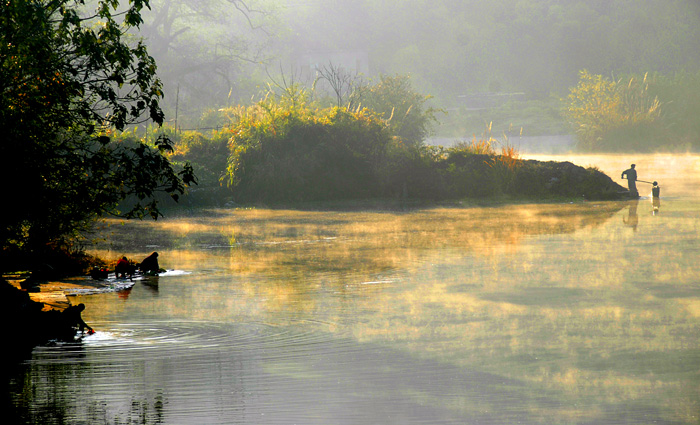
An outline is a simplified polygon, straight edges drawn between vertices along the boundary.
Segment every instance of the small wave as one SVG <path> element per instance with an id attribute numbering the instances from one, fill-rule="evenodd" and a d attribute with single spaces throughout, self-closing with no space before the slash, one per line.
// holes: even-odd
<path id="1" fill-rule="evenodd" d="M 130 279 L 120 278 L 119 279 L 112 275 L 105 280 L 92 282 L 83 286 L 72 288 L 62 289 L 62 292 L 67 296 L 89 295 L 112 292 L 117 292 L 127 290 L 133 287 L 138 281 L 146 281 L 151 278 L 156 277 L 164 277 L 181 276 L 191 274 L 191 271 L 177 270 L 167 270 L 157 275 L 159 276 L 152 276 L 136 275 Z"/>
<path id="2" fill-rule="evenodd" d="M 166 270 L 165 272 L 159 273 L 158 277 L 164 277 L 177 276 L 188 275 L 192 273 L 190 271 L 178 270 Z"/>
<path id="3" fill-rule="evenodd" d="M 360 282 L 360 285 L 374 285 L 381 284 L 392 283 L 395 281 L 391 280 L 376 280 L 374 281 L 370 281 Z"/>
<path id="4" fill-rule="evenodd" d="M 113 282 L 108 282 L 104 285 L 99 287 L 84 287 L 64 290 L 67 296 L 84 295 L 88 295 L 100 293 L 115 292 L 122 291 L 128 289 L 134 286 L 135 281 L 115 281 Z"/>

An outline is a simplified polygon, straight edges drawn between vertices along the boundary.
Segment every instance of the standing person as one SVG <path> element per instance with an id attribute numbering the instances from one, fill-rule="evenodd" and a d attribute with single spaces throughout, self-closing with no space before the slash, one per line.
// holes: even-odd
<path id="1" fill-rule="evenodd" d="M 628 184 L 628 188 L 630 193 L 630 197 L 638 197 L 639 195 L 636 187 L 637 173 L 635 169 L 635 164 L 631 164 L 630 168 L 622 172 L 621 178 L 624 179 L 627 175 Z"/>
<path id="2" fill-rule="evenodd" d="M 156 274 L 160 272 L 160 269 L 158 261 L 158 252 L 153 252 L 140 263 L 139 268 L 143 273 L 152 273 Z"/>
<path id="3" fill-rule="evenodd" d="M 654 181 L 652 185 L 652 197 L 658 198 L 660 195 L 660 188 L 657 181 Z"/>
<path id="4" fill-rule="evenodd" d="M 652 215 L 656 215 L 659 213 L 660 205 L 660 188 L 657 181 L 653 181 L 652 192 Z"/>

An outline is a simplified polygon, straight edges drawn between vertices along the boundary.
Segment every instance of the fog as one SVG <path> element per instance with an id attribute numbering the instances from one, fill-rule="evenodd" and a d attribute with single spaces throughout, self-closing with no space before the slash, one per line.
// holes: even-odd
<path id="1" fill-rule="evenodd" d="M 564 97 L 582 69 L 614 78 L 624 74 L 655 72 L 670 76 L 680 72 L 697 73 L 700 68 L 700 3 L 695 0 L 487 0 L 276 0 L 151 0 L 151 11 L 145 14 L 141 33 L 158 63 L 166 94 L 164 105 L 169 119 L 189 126 L 204 111 L 248 102 L 263 91 L 271 80 L 311 85 L 314 67 L 332 63 L 370 80 L 380 74 L 410 75 L 416 91 L 432 96 L 434 105 L 446 111 L 488 109 L 508 101 L 545 100 Z M 548 134 L 563 132 L 556 126 L 535 131 Z"/>

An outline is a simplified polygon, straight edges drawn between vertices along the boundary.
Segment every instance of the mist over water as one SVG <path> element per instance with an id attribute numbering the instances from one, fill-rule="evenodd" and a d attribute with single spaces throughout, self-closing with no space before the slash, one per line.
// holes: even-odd
<path id="1" fill-rule="evenodd" d="M 79 342 L 38 347 L 17 372 L 10 386 L 17 415 L 26 423 L 309 424 L 439 424 L 697 423 L 700 412 L 700 296 L 700 191 L 700 155 L 532 155 L 538 159 L 568 160 L 582 166 L 596 166 L 614 179 L 634 161 L 641 180 L 659 181 L 662 198 L 655 205 L 641 182 L 639 201 L 509 205 L 493 207 L 439 207 L 408 211 L 302 211 L 255 209 L 220 209 L 150 222 L 113 223 L 94 252 L 109 259 L 125 255 L 138 260 L 156 249 L 168 274 L 136 281 L 129 290 L 74 295 L 71 302 L 87 304 L 84 319 L 98 331 Z"/>

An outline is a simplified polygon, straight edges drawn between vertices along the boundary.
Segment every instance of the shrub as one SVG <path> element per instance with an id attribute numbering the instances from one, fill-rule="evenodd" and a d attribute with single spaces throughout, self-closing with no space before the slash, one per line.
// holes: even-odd
<path id="1" fill-rule="evenodd" d="M 366 109 L 354 111 L 335 107 L 322 110 L 312 110 L 303 102 L 296 101 L 292 104 L 272 96 L 241 112 L 236 125 L 231 129 L 230 154 L 227 171 L 228 182 L 237 201 L 260 201 L 267 202 L 348 199 L 375 196 L 379 193 L 377 178 L 390 138 L 384 122 Z"/>
<path id="2" fill-rule="evenodd" d="M 600 75 L 593 75 L 584 69 L 580 74 L 578 85 L 570 90 L 568 101 L 564 114 L 572 125 L 579 139 L 579 147 L 588 150 L 601 150 L 606 151 L 648 146 L 656 141 L 659 134 L 657 130 L 661 128 L 661 105 L 657 96 L 653 96 L 649 91 L 649 83 L 645 74 L 642 78 L 633 76 L 623 80 L 612 81 Z"/>
<path id="3" fill-rule="evenodd" d="M 186 132 L 181 134 L 175 148 L 175 152 L 169 157 L 173 162 L 177 163 L 189 161 L 195 171 L 198 178 L 198 182 L 201 187 L 215 187 L 219 186 L 221 181 L 224 177 L 224 173 L 229 155 L 228 142 L 229 134 L 224 132 L 215 132 L 208 138 L 198 132 Z"/>
<path id="4" fill-rule="evenodd" d="M 411 145 L 418 145 L 422 143 L 432 130 L 433 125 L 437 122 L 435 114 L 439 111 L 426 105 L 430 97 L 415 92 L 412 88 L 409 76 L 390 76 L 382 75 L 379 82 L 364 92 L 361 102 L 363 106 L 375 111 L 379 116 L 388 122 L 393 134 L 398 137 L 405 143 Z"/>

